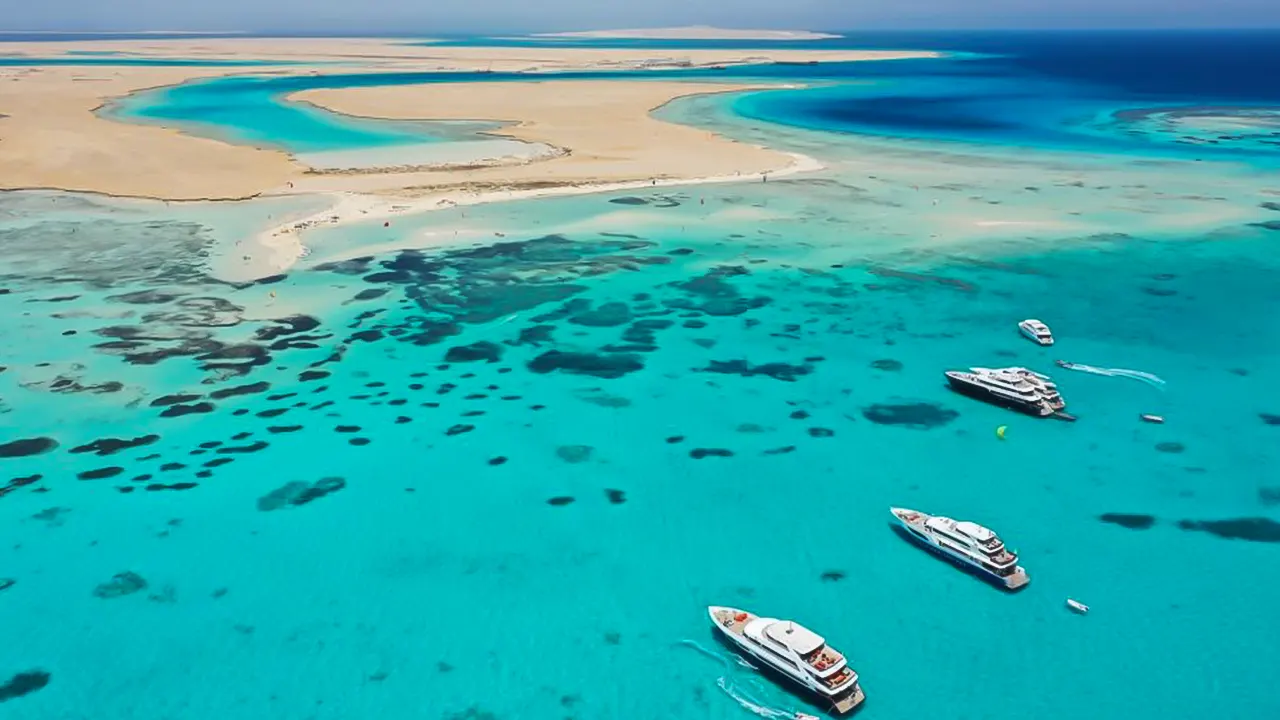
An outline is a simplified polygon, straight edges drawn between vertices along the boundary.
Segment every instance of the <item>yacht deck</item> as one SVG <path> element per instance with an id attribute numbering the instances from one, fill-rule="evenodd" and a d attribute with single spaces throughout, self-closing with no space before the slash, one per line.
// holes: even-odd
<path id="1" fill-rule="evenodd" d="M 834 710 L 838 713 L 842 714 L 846 714 L 850 712 L 860 705 L 865 699 L 865 695 L 860 685 L 853 693 L 833 703 Z"/>
<path id="2" fill-rule="evenodd" d="M 1024 571 L 1020 569 L 1017 572 L 1004 578 L 1006 588 L 1010 590 L 1016 590 L 1026 585 L 1030 582 L 1029 575 Z"/>
<path id="3" fill-rule="evenodd" d="M 715 618 L 717 623 L 725 630 L 740 636 L 745 636 L 745 628 L 748 623 L 757 618 L 749 613 L 742 612 L 736 613 L 729 610 L 723 609 L 715 612 Z"/>

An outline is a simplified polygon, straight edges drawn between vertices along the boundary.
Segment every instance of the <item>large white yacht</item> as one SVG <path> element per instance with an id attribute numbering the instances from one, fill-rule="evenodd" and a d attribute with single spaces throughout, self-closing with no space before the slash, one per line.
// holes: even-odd
<path id="1" fill-rule="evenodd" d="M 994 369 L 975 367 L 965 371 L 949 371 L 945 373 L 952 388 L 965 395 L 1023 412 L 1034 416 L 1047 417 L 1059 413 L 1065 408 L 1065 404 L 1056 386 L 1049 377 L 1021 367 L 1015 367 Z"/>
<path id="2" fill-rule="evenodd" d="M 901 508 L 891 508 L 891 512 L 908 535 L 919 544 L 1011 590 L 1017 589 L 1029 583 L 1029 576 L 1018 563 L 1018 557 L 1006 548 L 1002 540 L 991 530 L 972 522 L 960 521 Z"/>
<path id="3" fill-rule="evenodd" d="M 1028 319 L 1021 321 L 1018 325 L 1021 334 L 1042 346 L 1052 346 L 1054 343 L 1054 339 L 1050 330 L 1046 324 L 1039 320 L 1035 319 Z"/>
<path id="4" fill-rule="evenodd" d="M 749 656 L 802 688 L 839 714 L 849 713 L 864 701 L 865 696 L 858 682 L 858 675 L 847 663 L 845 657 L 820 636 L 792 621 L 757 616 L 746 611 L 730 607 L 710 606 L 707 612 L 724 639 Z"/>

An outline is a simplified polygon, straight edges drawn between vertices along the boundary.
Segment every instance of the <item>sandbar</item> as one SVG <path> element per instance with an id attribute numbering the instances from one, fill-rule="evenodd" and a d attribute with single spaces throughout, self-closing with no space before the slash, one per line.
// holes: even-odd
<path id="1" fill-rule="evenodd" d="M 361 38 L 274 39 L 232 37 L 5 43 L 6 52 L 35 57 L 63 56 L 69 51 L 112 51 L 133 57 L 254 60 L 291 63 L 253 67 L 54 66 L 0 67 L 0 189 L 56 189 L 168 200 L 231 200 L 306 188 L 322 191 L 423 194 L 445 183 L 440 173 L 423 173 L 422 160 L 336 173 L 332 156 L 315 160 L 326 174 L 315 175 L 305 160 L 278 149 L 234 144 L 165 127 L 117 121 L 94 112 L 113 99 L 143 89 L 235 74 L 373 73 L 383 71 L 555 71 L 673 64 L 714 65 L 746 62 L 886 60 L 934 55 L 927 52 L 770 50 L 681 50 L 678 56 L 652 49 L 440 47 Z M 503 83 L 501 96 L 490 83 L 320 91 L 302 98 L 349 114 L 391 118 L 497 120 L 514 124 L 503 133 L 508 139 L 543 143 L 559 152 L 512 152 L 509 141 L 497 159 L 473 170 L 451 174 L 454 186 L 512 187 L 533 182 L 556 184 L 634 181 L 655 177 L 688 179 L 734 172 L 764 172 L 786 166 L 784 155 L 722 140 L 711 133 L 661 123 L 648 117 L 650 109 L 689 92 L 722 92 L 747 86 L 615 81 L 581 86 L 573 92 L 591 92 L 591 97 L 553 98 L 565 88 L 547 83 Z M 429 107 L 410 96 L 437 98 Z"/>
<path id="2" fill-rule="evenodd" d="M 535 34 L 531 37 L 560 38 L 630 39 L 717 40 L 759 40 L 782 41 L 829 39 L 844 37 L 837 34 L 806 31 L 783 30 L 735 29 L 699 25 L 679 27 L 601 30 Z"/>

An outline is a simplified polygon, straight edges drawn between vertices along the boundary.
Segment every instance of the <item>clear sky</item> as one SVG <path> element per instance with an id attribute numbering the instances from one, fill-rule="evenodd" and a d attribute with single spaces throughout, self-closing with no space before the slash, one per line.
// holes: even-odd
<path id="1" fill-rule="evenodd" d="M 69 30 L 92 31 L 139 30 L 248 30 L 340 32 L 498 33 L 708 24 L 729 27 L 792 29 L 1082 27 L 1280 27 L 1280 0 L 9 0 L 0 0 L 0 30 Z"/>

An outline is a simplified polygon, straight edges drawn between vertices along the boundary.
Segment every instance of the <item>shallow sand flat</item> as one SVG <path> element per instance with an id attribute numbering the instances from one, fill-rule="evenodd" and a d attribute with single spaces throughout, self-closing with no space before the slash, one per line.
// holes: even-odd
<path id="1" fill-rule="evenodd" d="M 421 190 L 470 184 L 487 185 L 541 183 L 597 183 L 644 179 L 683 179 L 739 173 L 747 174 L 782 169 L 793 163 L 787 154 L 733 141 L 703 130 L 652 119 L 650 111 L 680 96 L 741 91 L 769 86 L 675 82 L 549 81 L 533 82 L 405 86 L 310 90 L 290 96 L 343 114 L 403 120 L 496 120 L 512 122 L 516 125 L 493 134 L 563 148 L 568 153 L 546 161 L 513 167 L 493 167 L 462 171 L 402 173 L 359 184 L 363 191 L 400 187 Z M 297 190 L 336 190 L 352 187 L 340 178 L 316 177 L 298 183 Z"/>
<path id="2" fill-rule="evenodd" d="M 559 38 L 634 39 L 722 40 L 810 40 L 838 38 L 842 35 L 808 31 L 786 30 L 732 29 L 707 26 L 688 26 L 682 27 L 601 30 L 534 34 L 533 37 Z"/>
<path id="3" fill-rule="evenodd" d="M 145 88 L 173 84 L 189 79 L 224 75 L 229 71 L 222 68 L 94 67 L 48 67 L 0 69 L 0 142 L 0 189 L 47 188 L 177 200 L 244 198 L 284 184 L 304 170 L 284 153 L 236 145 L 186 135 L 164 127 L 113 122 L 93 113 L 107 99 Z"/>
<path id="4" fill-rule="evenodd" d="M 246 198 L 299 181 L 306 166 L 282 152 L 194 137 L 153 125 L 133 125 L 99 117 L 92 111 L 110 100 L 141 89 L 177 84 L 190 80 L 257 72 L 293 74 L 372 72 L 391 70 L 561 70 L 619 66 L 672 57 L 670 53 L 652 50 L 548 49 L 406 46 L 382 40 L 221 38 L 70 43 L 14 43 L 5 50 L 44 57 L 74 51 L 111 51 L 161 57 L 361 61 L 343 67 L 306 65 L 250 67 L 53 66 L 0 68 L 0 126 L 0 189 L 47 188 L 173 200 Z M 477 182 L 495 186 L 534 182 L 576 182 L 634 180 L 656 175 L 678 178 L 740 171 L 761 172 L 787 165 L 783 155 L 717 139 L 712 133 L 670 126 L 647 118 L 650 109 L 690 90 L 719 92 L 731 86 L 599 82 L 594 96 L 557 109 L 545 85 L 504 84 L 501 98 L 492 85 L 432 87 L 430 97 L 450 100 L 451 110 L 428 113 L 392 100 L 396 93 L 426 95 L 422 89 L 370 88 L 360 103 L 377 96 L 388 117 L 489 118 L 534 124 L 512 130 L 509 136 L 525 140 L 553 128 L 554 145 L 594 154 L 588 170 L 580 157 L 561 163 L 549 178 L 542 164 L 481 170 L 453 179 L 454 184 Z M 374 176 L 310 178 L 307 186 L 317 190 L 386 191 L 437 185 L 439 176 L 397 173 Z M 931 53 L 770 51 L 755 58 L 837 61 L 898 58 Z M 679 57 L 697 64 L 727 63 L 751 58 L 742 51 L 681 51 Z M 353 114 L 383 115 L 357 105 L 345 109 Z M 670 140 L 677 146 L 654 147 Z"/>

